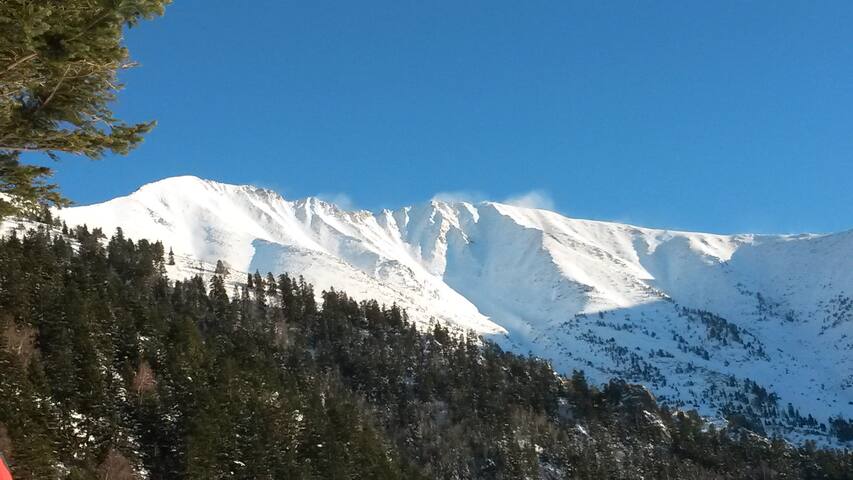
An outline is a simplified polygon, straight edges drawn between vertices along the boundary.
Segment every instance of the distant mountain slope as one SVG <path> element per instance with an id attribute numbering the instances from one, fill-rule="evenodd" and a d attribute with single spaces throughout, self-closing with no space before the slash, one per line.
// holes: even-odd
<path id="1" fill-rule="evenodd" d="M 673 405 L 695 406 L 708 415 L 737 415 L 793 438 L 819 435 L 829 417 L 853 417 L 853 232 L 825 235 L 719 235 L 648 229 L 623 224 L 571 219 L 549 211 L 492 203 L 432 202 L 391 211 L 351 212 L 315 198 L 289 201 L 269 190 L 217 183 L 192 177 L 175 177 L 147 185 L 131 195 L 100 204 L 62 210 L 61 217 L 68 223 L 103 227 L 108 234 L 120 226 L 128 237 L 160 239 L 179 256 L 212 264 L 221 258 L 233 271 L 290 272 L 303 275 L 320 290 L 336 287 L 357 297 L 402 305 L 417 322 L 428 322 L 431 318 L 493 337 L 505 346 L 551 359 L 559 370 L 583 369 L 597 382 L 616 376 L 648 385 L 659 397 Z M 172 276 L 189 273 L 176 268 Z"/>

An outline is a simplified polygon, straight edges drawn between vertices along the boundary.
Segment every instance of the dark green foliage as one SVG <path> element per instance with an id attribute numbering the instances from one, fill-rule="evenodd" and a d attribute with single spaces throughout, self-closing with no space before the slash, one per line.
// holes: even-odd
<path id="1" fill-rule="evenodd" d="M 37 217 L 46 206 L 51 205 L 64 206 L 69 203 L 58 193 L 56 185 L 48 183 L 47 179 L 51 174 L 51 170 L 45 166 L 23 165 L 18 161 L 19 153 L 0 151 L 0 219 L 16 214 L 27 217 Z"/>
<path id="2" fill-rule="evenodd" d="M 417 331 L 400 308 L 354 301 L 341 292 L 324 292 L 322 309 L 315 303 L 313 290 L 302 278 L 254 274 L 229 298 L 230 287 L 221 275 L 171 283 L 164 275 L 164 247 L 160 244 L 126 239 L 120 230 L 107 243 L 99 231 L 74 230 L 66 236 L 37 232 L 0 241 L 0 445 L 18 479 L 83 478 L 131 478 L 143 468 L 151 479 L 303 479 L 742 478 L 794 478 L 851 479 L 851 454 L 805 447 L 796 450 L 779 441 L 768 442 L 744 430 L 717 430 L 704 424 L 694 412 L 668 412 L 644 388 L 614 380 L 600 389 L 588 384 L 581 371 L 568 378 L 557 376 L 546 362 L 505 352 L 493 344 L 433 324 L 428 331 Z M 831 426 L 842 432 L 850 424 L 840 419 Z"/>
<path id="3" fill-rule="evenodd" d="M 829 421 L 832 433 L 838 437 L 841 441 L 848 442 L 853 441 L 853 421 L 845 419 L 841 417 L 831 418 Z"/>
<path id="4" fill-rule="evenodd" d="M 0 199 L 0 216 L 36 209 L 40 206 L 65 203 L 52 184 L 45 182 L 51 171 L 48 167 L 20 165 L 18 161 L 21 152 L 41 152 L 55 158 L 57 151 L 99 159 L 106 151 L 124 154 L 131 150 L 153 126 L 153 122 L 128 125 L 113 116 L 111 105 L 121 87 L 117 79 L 117 71 L 133 66 L 122 40 L 123 29 L 141 20 L 161 15 L 168 0 L 5 0 L 0 3 L 0 192 L 12 196 Z"/>

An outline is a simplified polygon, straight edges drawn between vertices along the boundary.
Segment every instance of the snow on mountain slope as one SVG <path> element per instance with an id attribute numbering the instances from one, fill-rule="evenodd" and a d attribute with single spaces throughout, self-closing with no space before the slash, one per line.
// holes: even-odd
<path id="1" fill-rule="evenodd" d="M 128 237 L 160 239 L 179 256 L 211 264 L 221 259 L 236 271 L 289 272 L 303 275 L 320 290 L 335 287 L 359 299 L 373 298 L 405 307 L 414 320 L 426 323 L 432 318 L 489 336 L 508 347 L 551 359 L 558 370 L 584 369 L 596 382 L 616 376 L 646 384 L 671 405 L 699 408 L 704 414 L 737 413 L 762 419 L 766 429 L 792 436 L 821 434 L 820 427 L 831 416 L 853 416 L 853 232 L 817 236 L 718 235 L 649 229 L 614 223 L 570 219 L 553 212 L 494 203 L 430 202 L 393 211 L 349 212 L 315 198 L 288 201 L 273 192 L 248 186 L 227 185 L 191 177 L 177 177 L 146 185 L 133 194 L 101 204 L 62 210 L 60 216 L 68 223 L 103 227 L 108 233 L 121 226 Z M 818 422 L 805 421 L 810 413 Z"/>
<path id="2" fill-rule="evenodd" d="M 414 319 L 425 322 L 432 317 L 484 333 L 499 333 L 504 330 L 481 315 L 473 305 L 434 276 L 414 257 L 409 246 L 390 234 L 391 230 L 381 227 L 377 218 L 366 212 L 347 212 L 315 198 L 289 202 L 272 192 L 252 187 L 228 185 L 205 181 L 192 177 L 178 177 L 147 185 L 133 194 L 98 205 L 62 210 L 61 217 L 70 224 L 87 224 L 100 227 L 109 232 L 120 226 L 128 237 L 161 240 L 177 254 L 212 264 L 221 259 L 229 268 L 242 272 L 260 270 L 302 274 L 320 290 L 335 287 L 361 299 L 373 298 L 390 304 L 395 302 L 406 309 Z"/>

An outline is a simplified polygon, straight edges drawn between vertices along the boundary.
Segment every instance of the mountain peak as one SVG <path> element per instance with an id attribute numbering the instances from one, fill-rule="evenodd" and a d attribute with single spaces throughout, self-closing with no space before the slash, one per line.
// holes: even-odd
<path id="1" fill-rule="evenodd" d="M 144 185 L 139 188 L 138 191 L 155 190 L 170 190 L 186 188 L 188 187 L 193 188 L 205 187 L 215 183 L 214 181 L 208 180 L 192 175 L 183 175 L 179 176 L 168 177 L 151 182 Z"/>

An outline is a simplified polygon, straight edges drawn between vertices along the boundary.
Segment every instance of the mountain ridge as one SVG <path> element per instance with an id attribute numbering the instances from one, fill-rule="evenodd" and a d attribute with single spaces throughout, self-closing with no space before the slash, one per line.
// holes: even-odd
<path id="1" fill-rule="evenodd" d="M 786 403 L 825 422 L 831 416 L 853 417 L 853 376 L 845 366 L 853 364 L 853 231 L 825 234 L 765 235 L 749 234 L 727 235 L 654 229 L 610 222 L 572 219 L 550 211 L 490 202 L 447 202 L 435 200 L 395 210 L 349 211 L 315 197 L 290 201 L 269 189 L 225 184 L 184 175 L 145 185 L 130 195 L 99 204 L 61 210 L 58 215 L 68 223 L 103 227 L 107 233 L 120 226 L 129 237 L 159 240 L 183 257 L 209 263 L 222 259 L 235 271 L 290 272 L 303 275 L 319 289 L 339 288 L 359 299 L 373 298 L 405 307 L 415 321 L 426 325 L 432 319 L 481 333 L 512 349 L 550 359 L 558 370 L 584 369 L 596 382 L 618 376 L 645 384 L 663 400 L 677 406 L 697 407 L 703 414 L 719 416 L 724 409 L 751 409 L 769 431 L 778 431 L 790 437 L 821 436 L 820 425 L 804 427 L 786 413 Z M 750 381 L 778 396 L 777 405 L 757 407 L 750 394 L 742 393 Z M 176 267 L 169 272 L 176 277 L 192 273 Z"/>

